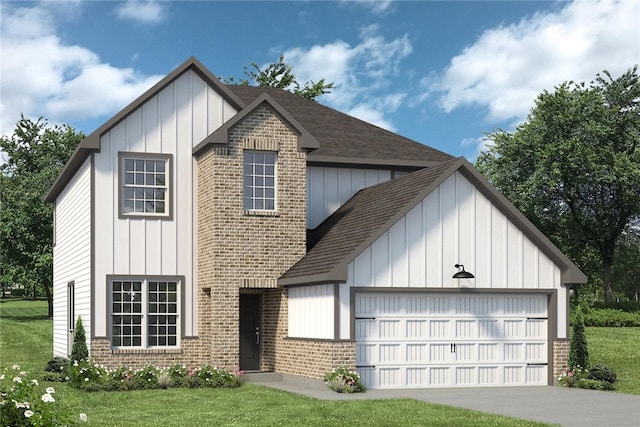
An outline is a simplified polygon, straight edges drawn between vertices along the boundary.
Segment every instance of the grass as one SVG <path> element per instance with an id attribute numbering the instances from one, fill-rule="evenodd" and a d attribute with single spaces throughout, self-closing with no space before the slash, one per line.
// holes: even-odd
<path id="1" fill-rule="evenodd" d="M 602 364 L 611 368 L 617 375 L 618 380 L 615 384 L 618 392 L 623 393 L 640 395 L 640 327 L 586 327 L 586 333 L 591 365 Z"/>
<path id="2" fill-rule="evenodd" d="M 87 426 L 155 426 L 160 425 L 183 426 L 207 425 L 243 426 L 247 425 L 274 426 L 299 425 L 312 426 L 343 425 L 405 426 L 418 425 L 443 426 L 540 426 L 544 424 L 440 405 L 429 404 L 408 399 L 377 400 L 322 401 L 247 383 L 238 389 L 177 389 L 119 392 L 81 392 L 64 383 L 55 383 L 57 401 L 75 413 L 85 412 L 89 419 Z M 46 363 L 51 358 L 52 322 L 46 318 L 47 306 L 45 301 L 0 300 L 0 368 L 17 363 L 34 376 L 41 374 Z M 640 394 L 640 373 L 635 367 L 640 357 L 640 328 L 586 328 L 592 363 L 607 364 L 619 374 L 619 392 Z"/>

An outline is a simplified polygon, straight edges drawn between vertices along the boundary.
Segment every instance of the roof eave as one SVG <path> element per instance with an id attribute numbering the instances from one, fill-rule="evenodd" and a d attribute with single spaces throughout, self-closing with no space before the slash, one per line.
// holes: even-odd
<path id="1" fill-rule="evenodd" d="M 307 157 L 307 163 L 311 165 L 316 165 L 320 166 L 330 164 L 339 164 L 343 166 L 370 166 L 389 167 L 412 168 L 422 168 L 435 166 L 443 163 L 443 161 L 436 161 L 425 159 L 407 159 L 387 158 L 383 159 L 379 158 L 353 157 L 317 155 L 310 151 Z"/>
<path id="2" fill-rule="evenodd" d="M 332 283 L 346 283 L 348 276 L 347 270 L 345 266 L 333 268 L 330 272 L 323 273 L 286 277 L 286 272 L 284 277 L 280 277 L 277 282 L 279 287 L 301 286 L 308 285 L 314 285 Z"/>

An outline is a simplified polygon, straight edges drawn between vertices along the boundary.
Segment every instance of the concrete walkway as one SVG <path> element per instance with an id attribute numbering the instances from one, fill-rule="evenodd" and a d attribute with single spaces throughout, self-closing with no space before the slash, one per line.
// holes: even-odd
<path id="1" fill-rule="evenodd" d="M 631 426 L 640 427 L 640 396 L 617 393 L 559 387 L 518 387 L 422 389 L 386 390 L 370 390 L 365 393 L 345 394 L 336 393 L 330 390 L 319 380 L 310 379 L 274 373 L 249 373 L 246 381 L 323 400 L 346 400 L 410 398 L 427 402 L 477 410 L 484 412 L 537 421 L 569 427 L 574 426 L 622 427 Z"/>

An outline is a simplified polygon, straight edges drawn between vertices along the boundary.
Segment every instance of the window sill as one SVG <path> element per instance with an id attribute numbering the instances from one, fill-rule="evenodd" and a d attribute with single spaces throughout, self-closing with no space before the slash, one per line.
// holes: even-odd
<path id="1" fill-rule="evenodd" d="M 182 348 L 163 348 L 153 349 L 133 348 L 127 349 L 123 348 L 113 349 L 112 347 L 111 352 L 112 355 L 119 355 L 142 354 L 183 354 Z"/>
<path id="2" fill-rule="evenodd" d="M 278 211 L 274 210 L 244 210 L 244 215 L 247 216 L 257 216 L 274 217 L 278 217 L 279 215 Z"/>

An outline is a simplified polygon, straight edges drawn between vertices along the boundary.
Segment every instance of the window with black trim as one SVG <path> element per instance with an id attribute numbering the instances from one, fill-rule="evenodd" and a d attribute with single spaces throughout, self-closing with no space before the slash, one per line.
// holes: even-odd
<path id="1" fill-rule="evenodd" d="M 120 158 L 120 215 L 126 217 L 170 217 L 171 207 L 170 175 L 171 169 L 170 155 L 121 153 Z"/>
<path id="2" fill-rule="evenodd" d="M 134 280 L 111 280 L 111 348 L 149 348 L 178 347 L 180 339 L 180 281 L 176 280 L 138 279 Z"/>
<path id="3" fill-rule="evenodd" d="M 243 153 L 243 209 L 246 211 L 274 211 L 276 208 L 276 169 L 277 153 L 272 151 L 253 151 L 245 150 Z"/>

